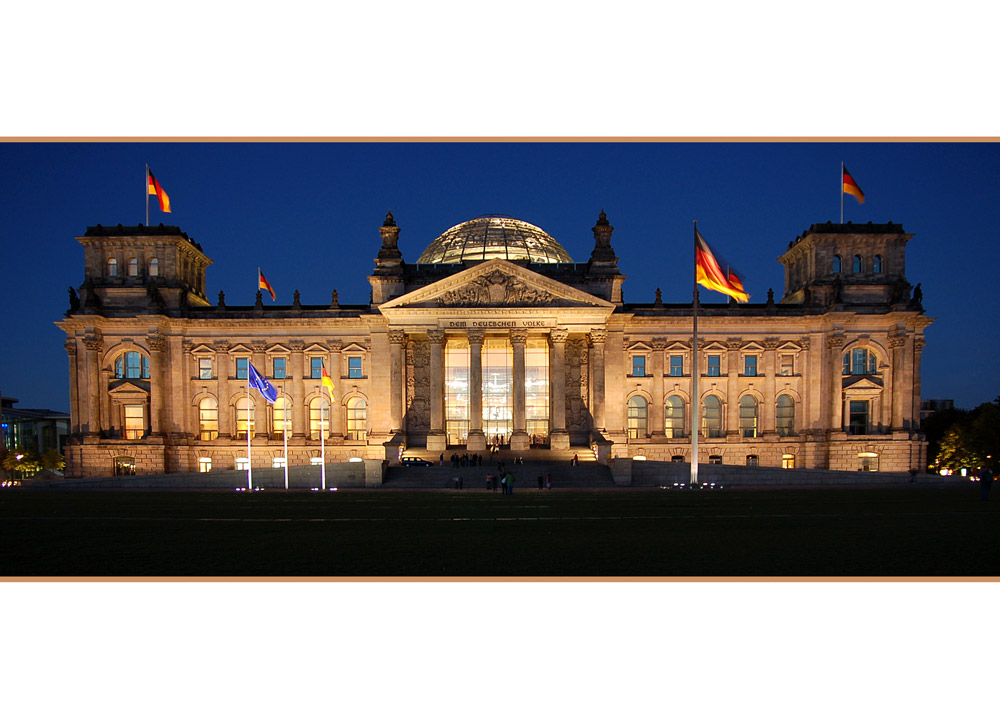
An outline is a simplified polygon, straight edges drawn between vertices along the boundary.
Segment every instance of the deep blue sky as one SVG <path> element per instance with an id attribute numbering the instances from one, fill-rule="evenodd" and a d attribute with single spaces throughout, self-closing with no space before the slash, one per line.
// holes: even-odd
<path id="1" fill-rule="evenodd" d="M 325 304 L 336 287 L 342 303 L 366 303 L 369 296 L 368 276 L 380 244 L 378 228 L 390 207 L 401 229 L 400 247 L 406 261 L 413 262 L 432 239 L 455 223 L 486 213 L 503 213 L 534 223 L 552 234 L 577 261 L 586 261 L 593 246 L 592 228 L 602 207 L 615 229 L 612 242 L 625 275 L 625 302 L 651 301 L 658 286 L 667 302 L 691 300 L 691 221 L 697 219 L 703 236 L 745 274 L 752 301 L 764 301 L 769 287 L 783 294 L 783 270 L 776 258 L 809 224 L 840 219 L 839 172 L 843 160 L 867 195 L 863 206 L 845 196 L 845 220 L 901 223 L 914 237 L 907 248 L 907 278 L 923 285 L 925 309 L 937 320 L 928 329 L 922 369 L 924 398 L 953 398 L 958 406 L 971 407 L 1000 395 L 996 364 L 1000 356 L 994 309 L 1000 243 L 995 211 L 1000 194 L 1000 145 L 981 143 L 196 143 L 99 143 L 0 143 L 0 229 L 4 230 L 2 266 L 6 309 L 2 322 L 5 355 L 0 360 L 0 390 L 25 406 L 68 411 L 68 373 L 63 334 L 53 324 L 67 309 L 66 288 L 83 282 L 83 251 L 76 238 L 90 225 L 137 224 L 145 219 L 144 166 L 147 162 L 171 198 L 173 213 L 163 214 L 150 197 L 150 222 L 179 225 L 214 260 L 206 279 L 212 302 L 222 288 L 230 305 L 254 303 L 256 267 L 262 267 L 283 305 L 300 289 L 303 304 Z M 722 297 L 706 291 L 703 300 L 722 301 Z"/>

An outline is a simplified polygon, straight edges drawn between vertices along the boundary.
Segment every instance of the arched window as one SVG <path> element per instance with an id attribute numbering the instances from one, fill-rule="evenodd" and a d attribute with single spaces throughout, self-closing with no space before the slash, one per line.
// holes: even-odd
<path id="1" fill-rule="evenodd" d="M 628 400 L 627 414 L 628 438 L 646 438 L 648 430 L 648 405 L 646 399 L 641 396 L 633 396 Z"/>
<path id="2" fill-rule="evenodd" d="M 236 405 L 236 433 L 237 437 L 246 437 L 248 429 L 252 438 L 254 431 L 255 409 L 253 399 L 249 398 L 249 411 L 248 408 L 248 398 L 244 396 L 237 400 Z"/>
<path id="3" fill-rule="evenodd" d="M 138 260 L 135 258 L 133 258 L 128 261 L 128 275 L 133 277 L 138 276 L 139 269 Z"/>
<path id="4" fill-rule="evenodd" d="M 149 263 L 148 267 L 148 271 L 149 276 L 153 277 L 158 276 L 159 272 L 158 265 L 158 258 L 152 258 Z"/>
<path id="5" fill-rule="evenodd" d="M 863 272 L 863 261 L 861 255 L 854 255 L 852 263 L 852 273 L 858 274 Z"/>
<path id="6" fill-rule="evenodd" d="M 873 262 L 872 272 L 880 275 L 883 271 L 883 261 L 881 255 L 875 255 Z"/>
<path id="7" fill-rule="evenodd" d="M 207 397 L 200 400 L 198 405 L 199 413 L 199 436 L 200 440 L 215 440 L 218 436 L 218 402 L 213 398 Z"/>
<path id="8" fill-rule="evenodd" d="M 110 257 L 107 262 L 107 273 L 108 277 L 118 277 L 118 263 L 116 257 Z"/>
<path id="9" fill-rule="evenodd" d="M 783 394 L 777 398 L 776 407 L 776 430 L 779 436 L 790 436 L 794 435 L 794 401 L 790 395 Z"/>
<path id="10" fill-rule="evenodd" d="M 758 428 L 758 406 L 756 398 L 751 395 L 746 395 L 741 398 L 739 406 L 739 424 L 743 437 L 756 437 Z"/>
<path id="11" fill-rule="evenodd" d="M 358 398 L 354 398 L 347 403 L 347 438 L 351 440 L 367 440 L 367 405 L 364 399 Z"/>
<path id="12" fill-rule="evenodd" d="M 272 432 L 275 437 L 283 437 L 286 426 L 290 435 L 292 430 L 291 415 L 291 406 L 287 404 L 287 399 L 282 396 L 276 399 L 272 407 L 273 414 L 272 421 Z M 288 417 L 286 419 L 286 405 Z"/>
<path id="13" fill-rule="evenodd" d="M 683 437 L 685 433 L 684 426 L 685 419 L 684 406 L 684 401 L 678 396 L 670 396 L 667 400 L 665 413 L 666 435 L 669 438 Z"/>
<path id="14" fill-rule="evenodd" d="M 705 397 L 702 403 L 701 425 L 702 433 L 711 438 L 717 438 L 723 436 L 722 425 L 722 407 L 720 399 L 714 395 L 710 395 Z"/>
<path id="15" fill-rule="evenodd" d="M 329 401 L 325 396 L 320 396 L 310 401 L 309 408 L 310 432 L 310 438 L 318 440 L 321 436 L 321 431 L 325 432 L 324 438 L 329 438 L 329 434 L 331 427 L 330 415 L 331 416 Z"/>
<path id="16" fill-rule="evenodd" d="M 147 357 L 137 352 L 127 352 L 117 358 L 115 362 L 115 377 L 119 379 L 149 379 L 150 375 L 149 368 L 149 361 Z"/>
<path id="17" fill-rule="evenodd" d="M 873 375 L 877 373 L 878 367 L 878 361 L 875 353 L 864 348 L 855 348 L 844 354 L 843 361 L 843 375 Z"/>
<path id="18" fill-rule="evenodd" d="M 832 263 L 832 272 L 835 274 L 840 274 L 842 270 L 842 261 L 840 255 L 834 255 Z"/>

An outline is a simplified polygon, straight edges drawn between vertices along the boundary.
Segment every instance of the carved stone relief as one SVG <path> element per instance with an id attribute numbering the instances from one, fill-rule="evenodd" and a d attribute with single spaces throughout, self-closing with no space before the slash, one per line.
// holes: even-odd
<path id="1" fill-rule="evenodd" d="M 475 306 L 488 306 L 519 305 L 529 303 L 550 303 L 554 296 L 548 292 L 530 288 L 522 281 L 499 270 L 493 272 L 479 277 L 469 284 L 459 289 L 446 292 L 441 298 L 441 302 L 446 305 Z"/>

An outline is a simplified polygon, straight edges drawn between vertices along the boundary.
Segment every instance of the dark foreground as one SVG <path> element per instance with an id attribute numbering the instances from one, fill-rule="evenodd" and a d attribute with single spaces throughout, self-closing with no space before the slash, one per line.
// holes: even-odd
<path id="1" fill-rule="evenodd" d="M 1000 576 L 1000 504 L 980 501 L 978 488 L 955 486 L 936 489 L 737 489 L 718 491 L 609 490 L 518 490 L 513 497 L 482 491 L 205 492 L 132 491 L 0 490 L 0 577 L 59 576 L 464 577 L 479 576 L 589 577 L 614 576 L 814 576 L 837 577 Z"/>

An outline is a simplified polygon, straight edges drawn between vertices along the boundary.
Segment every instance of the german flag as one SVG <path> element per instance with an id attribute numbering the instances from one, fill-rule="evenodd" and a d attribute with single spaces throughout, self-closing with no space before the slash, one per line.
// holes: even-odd
<path id="1" fill-rule="evenodd" d="M 322 372 L 321 384 L 328 390 L 331 402 L 335 401 L 334 395 L 333 382 L 326 369 L 323 365 Z"/>
<path id="2" fill-rule="evenodd" d="M 161 211 L 169 213 L 171 212 L 169 197 L 158 182 L 151 171 L 147 168 L 147 177 L 148 195 L 155 195 L 158 199 Z"/>
<path id="3" fill-rule="evenodd" d="M 273 301 L 277 298 L 273 289 L 264 276 L 259 267 L 258 269 L 259 281 L 258 285 L 259 289 L 267 291 L 271 296 Z"/>
<path id="4" fill-rule="evenodd" d="M 741 302 L 749 301 L 749 296 L 744 290 L 742 277 L 726 263 L 723 259 L 712 252 L 699 232 L 695 228 L 695 243 L 696 275 L 697 283 L 709 289 L 717 291 L 732 297 Z"/>
<path id="5" fill-rule="evenodd" d="M 853 195 L 860 203 L 864 203 L 864 194 L 846 168 L 842 166 L 843 174 L 843 193 Z"/>

